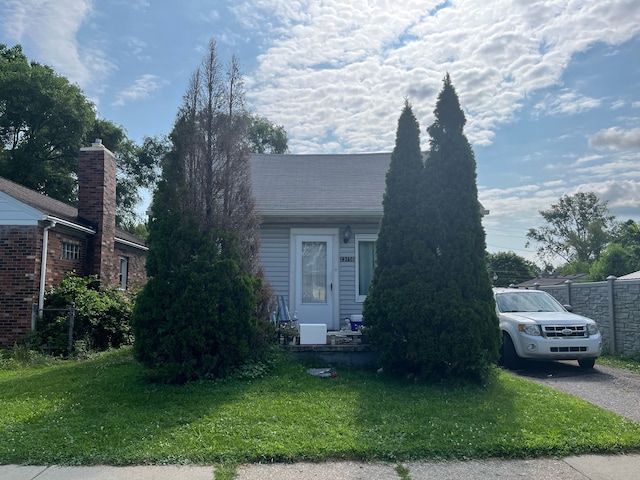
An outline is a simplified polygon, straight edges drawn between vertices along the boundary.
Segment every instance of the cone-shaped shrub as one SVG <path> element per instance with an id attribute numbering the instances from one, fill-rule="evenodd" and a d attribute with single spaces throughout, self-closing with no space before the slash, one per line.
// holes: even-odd
<path id="1" fill-rule="evenodd" d="M 256 313 L 256 294 L 260 286 L 256 278 L 240 270 L 232 240 L 224 237 L 212 238 L 211 233 L 200 231 L 190 212 L 181 209 L 177 200 L 179 179 L 170 176 L 171 181 L 163 180 L 154 196 L 153 211 L 154 216 L 149 225 L 147 272 L 150 279 L 138 296 L 132 318 L 135 339 L 134 348 L 136 357 L 146 365 L 157 371 L 163 380 L 173 383 L 182 383 L 193 379 L 221 377 L 259 352 L 265 343 Z M 226 248 L 219 248 L 223 242 Z"/>
<path id="2" fill-rule="evenodd" d="M 419 334 L 429 339 L 429 349 L 420 350 L 420 366 L 422 375 L 481 381 L 486 378 L 497 358 L 501 338 L 485 256 L 486 245 L 476 181 L 476 164 L 473 151 L 463 132 L 466 120 L 448 73 L 434 111 L 435 121 L 428 129 L 430 136 L 430 149 L 423 182 L 420 216 L 426 220 L 420 224 L 420 235 L 426 239 L 427 247 L 423 258 L 416 263 L 423 266 L 420 274 L 433 286 L 420 294 L 421 304 L 419 316 L 425 319 Z"/>
<path id="3" fill-rule="evenodd" d="M 411 358 L 418 347 L 412 323 L 420 320 L 416 317 L 417 293 L 425 288 L 414 260 L 416 253 L 421 247 L 421 239 L 417 238 L 417 224 L 422 221 L 418 216 L 417 205 L 419 199 L 423 166 L 418 123 L 407 101 L 398 122 L 395 145 L 386 179 L 386 189 L 383 201 L 384 214 L 381 222 L 376 249 L 376 267 L 368 295 L 363 308 L 363 317 L 372 341 L 379 349 L 382 365 L 388 370 L 396 371 L 413 370 Z"/>
<path id="4" fill-rule="evenodd" d="M 395 145 L 388 174 L 377 248 L 377 265 L 369 292 L 363 308 L 364 322 L 380 352 L 380 362 L 387 371 L 412 375 L 429 380 L 481 381 L 486 379 L 498 356 L 500 334 L 485 258 L 485 237 L 477 194 L 475 157 L 463 131 L 465 120 L 457 95 L 447 75 L 436 106 L 434 123 L 428 130 L 431 136 L 431 146 L 425 165 L 420 151 L 419 128 L 408 103 L 399 119 Z"/>

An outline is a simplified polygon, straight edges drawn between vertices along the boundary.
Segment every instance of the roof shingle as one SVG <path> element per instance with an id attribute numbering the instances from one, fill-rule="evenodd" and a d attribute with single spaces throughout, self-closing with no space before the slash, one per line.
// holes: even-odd
<path id="1" fill-rule="evenodd" d="M 259 213 L 264 216 L 279 214 L 358 214 L 383 215 L 382 201 L 386 186 L 386 174 L 390 163 L 391 153 L 374 153 L 370 154 L 290 155 L 255 154 L 251 157 L 253 193 L 257 203 Z"/>

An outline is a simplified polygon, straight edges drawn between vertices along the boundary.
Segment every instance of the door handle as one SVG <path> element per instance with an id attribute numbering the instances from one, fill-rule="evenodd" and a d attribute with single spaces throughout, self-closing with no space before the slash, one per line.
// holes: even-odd
<path id="1" fill-rule="evenodd" d="M 330 283 L 330 290 L 332 293 L 333 287 L 333 283 Z"/>

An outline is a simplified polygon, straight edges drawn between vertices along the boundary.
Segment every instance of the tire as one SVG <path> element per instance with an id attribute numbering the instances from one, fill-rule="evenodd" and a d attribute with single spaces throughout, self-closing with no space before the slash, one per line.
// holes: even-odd
<path id="1" fill-rule="evenodd" d="M 522 364 L 521 360 L 516 351 L 512 340 L 509 334 L 503 331 L 503 343 L 500 351 L 501 355 L 501 364 L 505 366 L 508 369 L 514 369 L 518 368 Z"/>
<path id="2" fill-rule="evenodd" d="M 596 360 L 596 358 L 582 358 L 584 359 L 579 359 L 578 362 L 579 366 L 584 369 L 590 369 L 594 367 Z"/>

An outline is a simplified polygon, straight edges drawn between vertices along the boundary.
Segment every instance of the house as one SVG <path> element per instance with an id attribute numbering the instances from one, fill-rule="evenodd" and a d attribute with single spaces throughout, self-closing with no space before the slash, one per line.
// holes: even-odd
<path id="1" fill-rule="evenodd" d="M 111 286 L 120 285 L 122 289 L 146 283 L 145 260 L 147 247 L 140 238 L 115 226 L 116 192 L 116 162 L 112 153 L 98 140 L 90 147 L 82 148 L 79 155 L 78 180 L 78 209 L 0 177 L 0 347 L 10 347 L 35 327 L 36 314 L 43 309 L 44 290 L 59 284 L 66 274 L 71 271 L 83 276 L 96 274 L 103 285 Z"/>
<path id="2" fill-rule="evenodd" d="M 275 290 L 275 294 L 284 296 L 291 313 L 297 316 L 300 323 L 326 324 L 328 330 L 340 330 L 346 318 L 361 313 L 373 272 L 375 245 L 379 225 L 383 212 L 382 202 L 391 155 L 387 153 L 320 155 L 253 155 L 251 161 L 253 192 L 262 221 L 260 261 L 266 278 Z"/>
<path id="3" fill-rule="evenodd" d="M 618 280 L 636 280 L 640 279 L 640 271 L 637 271 L 618 277 Z"/>
<path id="4" fill-rule="evenodd" d="M 536 278 L 514 285 L 519 288 L 531 288 L 551 286 L 564 284 L 569 281 L 573 282 L 584 281 L 588 276 L 588 274 L 580 274 L 560 275 L 555 272 L 551 273 L 543 272 Z"/>
<path id="5" fill-rule="evenodd" d="M 262 223 L 260 231 L 261 240 L 260 261 L 266 278 L 274 289 L 276 295 L 283 296 L 291 314 L 296 316 L 300 323 L 325 324 L 328 330 L 339 330 L 352 315 L 361 315 L 375 265 L 375 244 L 383 211 L 383 199 L 386 188 L 386 175 L 390 165 L 391 153 L 371 153 L 367 154 L 291 155 L 253 154 L 251 160 L 252 188 Z M 480 205 L 482 216 L 490 212 Z"/>

